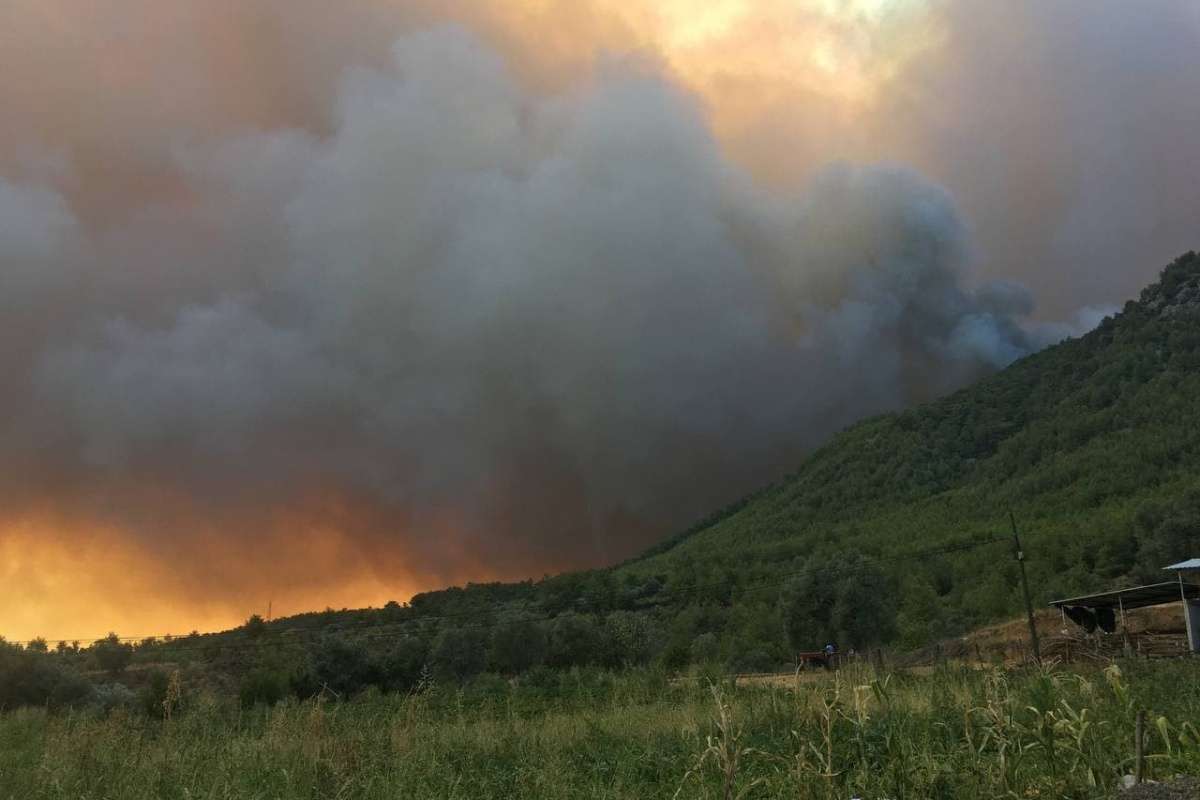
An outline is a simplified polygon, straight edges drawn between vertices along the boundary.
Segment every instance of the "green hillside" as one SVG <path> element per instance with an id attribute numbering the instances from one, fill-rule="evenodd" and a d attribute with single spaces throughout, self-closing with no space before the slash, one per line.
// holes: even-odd
<path id="1" fill-rule="evenodd" d="M 697 528 L 619 570 L 625 574 L 670 576 L 670 583 L 756 580 L 817 564 L 836 564 L 851 552 L 884 559 L 917 549 L 1008 533 L 1010 509 L 1021 527 L 1036 601 L 1096 588 L 1122 580 L 1160 580 L 1159 568 L 1171 560 L 1200 554 L 1200 257 L 1190 252 L 1165 269 L 1159 281 L 1089 334 L 1041 351 L 966 389 L 920 408 L 870 419 L 847 429 L 806 460 L 798 471 L 711 524 Z M 1019 597 L 1011 551 L 1001 544 L 919 561 L 898 562 L 890 575 L 901 609 L 932 623 L 931 634 L 955 631 L 1017 611 Z"/>
<path id="2" fill-rule="evenodd" d="M 773 670 L 795 663 L 796 654 L 833 640 L 845 647 L 916 647 L 1019 612 L 1022 603 L 1008 520 L 1011 511 L 1021 531 L 1035 603 L 1128 581 L 1158 581 L 1167 562 L 1200 555 L 1200 257 L 1190 252 L 1165 269 L 1159 281 L 1086 336 L 1043 350 L 962 391 L 919 408 L 866 420 L 837 435 L 786 477 L 622 565 L 521 583 L 471 585 L 423 594 L 386 608 L 320 612 L 246 626 L 226 633 L 128 645 L 115 639 L 86 650 L 61 645 L 57 658 L 81 668 L 128 655 L 136 661 L 195 665 L 206 678 L 237 687 L 248 699 L 311 694 L 328 688 L 345 695 L 366 686 L 406 690 L 427 679 L 464 681 L 483 672 L 544 675 L 553 669 L 651 664 L 670 670 L 697 663 L 741 671 Z M 37 654 L 7 652 L 15 664 L 34 664 Z M 37 693 L 0 702 L 43 702 Z"/>
<path id="3" fill-rule="evenodd" d="M 1128 581 L 1157 581 L 1166 562 L 1200 554 L 1200 257 L 1190 252 L 1163 270 L 1160 280 L 1089 334 L 1039 352 L 962 391 L 916 409 L 866 420 L 842 432 L 804 461 L 796 472 L 622 565 L 516 585 L 480 585 L 418 595 L 409 606 L 391 608 L 392 620 L 439 618 L 440 627 L 468 620 L 483 627 L 519 615 L 553 635 L 555 628 L 577 626 L 581 652 L 549 658 L 563 665 L 592 657 L 621 663 L 658 658 L 669 665 L 713 659 L 744 669 L 784 663 L 797 648 L 818 647 L 830 638 L 852 645 L 895 644 L 911 648 L 1020 611 L 1018 572 L 1011 547 L 1009 512 L 1021 530 L 1035 603 Z"/>
<path id="4" fill-rule="evenodd" d="M 769 668 L 832 638 L 849 646 L 897 645 L 911 648 L 1018 612 L 1021 600 L 1008 516 L 1012 511 L 1023 536 L 1035 603 L 1126 581 L 1159 580 L 1161 565 L 1200 553 L 1200 257 L 1190 252 L 1163 270 L 1160 280 L 1089 334 L 1041 351 L 964 390 L 919 408 L 866 420 L 839 434 L 804 461 L 796 472 L 616 568 L 556 576 L 536 583 L 479 585 L 419 595 L 409 605 L 376 612 L 391 620 L 427 626 L 425 636 L 448 626 L 492 631 L 520 618 L 526 634 L 546 641 L 546 662 L 552 664 L 716 661 L 740 669 Z"/>
<path id="5" fill-rule="evenodd" d="M 546 640 L 546 661 L 558 666 L 597 661 L 618 664 L 657 659 L 669 666 L 712 659 L 744 670 L 786 663 L 797 649 L 820 646 L 829 639 L 862 647 L 883 643 L 912 647 L 1017 613 L 1021 602 L 1008 518 L 1011 511 L 1021 531 L 1035 603 L 1128 581 L 1159 580 L 1161 565 L 1200 553 L 1200 257 L 1190 252 L 1165 269 L 1157 282 L 1090 333 L 1039 352 L 962 391 L 913 410 L 869 419 L 847 429 L 805 460 L 794 473 L 616 568 L 561 575 L 534 583 L 477 585 L 418 595 L 410 604 L 373 612 L 310 616 L 306 625 L 369 624 L 376 618 L 420 626 L 430 648 L 436 631 L 457 627 L 479 638 L 518 618 L 526 635 Z"/>
<path id="6" fill-rule="evenodd" d="M 741 555 L 770 550 L 781 541 L 834 539 L 840 546 L 900 544 L 935 541 L 964 530 L 993 529 L 1011 508 L 1047 537 L 1070 528 L 1089 527 L 1088 547 L 1128 545 L 1132 529 L 1114 537 L 1111 522 L 1134 496 L 1161 494 L 1176 497 L 1177 483 L 1192 484 L 1200 472 L 1200 258 L 1190 252 L 1163 271 L 1161 280 L 1094 331 L 1026 358 L 993 376 L 941 400 L 910 411 L 873 418 L 849 428 L 807 459 L 798 471 L 717 522 L 700 529 L 641 562 L 640 567 L 736 545 Z M 1127 559 L 1108 565 L 1120 571 L 1130 567 Z M 1087 567 L 1093 558 L 1068 559 Z"/>

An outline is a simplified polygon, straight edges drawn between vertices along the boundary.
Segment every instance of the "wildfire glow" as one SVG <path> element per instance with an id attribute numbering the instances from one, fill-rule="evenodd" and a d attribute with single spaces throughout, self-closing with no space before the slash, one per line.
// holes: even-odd
<path id="1" fill-rule="evenodd" d="M 487 3 L 486 19 L 502 41 L 507 41 L 513 58 L 538 80 L 551 80 L 589 66 L 598 52 L 645 51 L 662 60 L 674 76 L 704 101 L 713 129 L 732 157 L 762 180 L 791 183 L 804 179 L 811 168 L 832 159 L 871 160 L 910 157 L 889 149 L 891 142 L 874 130 L 879 103 L 902 71 L 923 55 L 937 50 L 946 41 L 941 19 L 927 0 L 594 0 L 577 20 L 556 0 L 526 0 L 522 3 Z"/>
<path id="2" fill-rule="evenodd" d="M 861 355 L 823 359 L 770 401 L 796 399 L 804 414 L 764 413 L 764 393 L 703 374 L 724 357 L 741 367 L 748 319 L 787 329 L 764 334 L 759 372 L 776 377 L 798 363 L 790 348 L 813 296 L 848 297 L 836 274 L 854 266 L 870 233 L 913 258 L 876 204 L 922 203 L 897 229 L 945 227 L 958 279 L 1026 284 L 1044 321 L 1124 298 L 1148 277 L 1138 272 L 1195 245 L 1197 92 L 1195 4 L 955 3 L 915 0 L 312 0 L 109 0 L 7 0 L 0 16 L 0 365 L 7 379 L 0 397 L 0 634 L 12 639 L 177 633 L 234 626 L 250 615 L 376 605 L 464 581 L 518 579 L 619 560 L 719 504 L 713 494 L 749 490 L 846 422 L 953 370 L 923 369 L 911 380 L 885 346 L 876 376 L 864 361 L 906 317 L 880 288 L 881 327 L 867 314 L 812 340 Z M 715 287 L 746 286 L 731 304 L 715 289 L 678 304 L 696 266 Z M 878 166 L 897 181 L 895 199 L 847 176 Z M 629 294 L 628 319 L 590 301 Z M 676 320 L 703 322 L 683 348 Z M 839 206 L 838 222 L 832 236 L 819 210 Z M 613 196 L 595 191 L 611 168 Z M 745 274 L 715 277 L 742 261 Z M 663 324 L 654 341 L 639 326 Z"/>
<path id="3" fill-rule="evenodd" d="M 658 52 L 684 81 L 709 99 L 718 118 L 722 115 L 727 92 L 786 86 L 834 98 L 851 105 L 868 104 L 896 70 L 911 57 L 939 43 L 938 31 L 924 0 L 658 0 L 654 2 L 629 2 L 625 0 L 599 0 L 591 5 L 594 18 L 610 21 L 608 25 L 596 25 L 575 44 L 586 58 L 594 48 L 614 46 L 612 29 L 626 31 L 633 44 Z M 561 4 L 550 0 L 528 0 L 515 11 L 496 11 L 513 37 L 528 42 L 530 51 L 561 18 Z"/>
<path id="4" fill-rule="evenodd" d="M 413 572 L 383 531 L 295 511 L 285 521 L 272 514 L 264 534 L 260 522 L 238 522 L 254 536 L 221 535 L 221 523 L 204 521 L 205 512 L 175 499 L 162 514 L 170 533 L 159 538 L 134 535 L 98 521 L 31 513 L 0 523 L 0 632 L 10 638 L 99 636 L 111 629 L 130 635 L 225 628 L 272 607 L 276 615 L 333 607 L 377 605 L 457 580 L 536 574 L 562 565 L 526 563 L 499 568 L 455 549 L 453 536 L 435 537 L 440 563 L 456 565 L 444 573 Z M 166 5 L 129 0 L 98 13 L 52 0 L 17 3 L 12 12 L 27 30 L 21 38 L 25 68 L 41 72 L 58 101 L 34 103 L 22 117 L 48 151 L 68 152 L 86 180 L 66 188 L 83 217 L 104 224 L 125 205 L 172 201 L 179 179 L 110 156 L 126 134 L 113 119 L 137 120 L 134 131 L 172 125 L 184 133 L 224 134 L 249 127 L 323 127 L 302 84 L 309 73 L 332 88 L 341 70 L 372 53 L 345 43 L 361 40 L 378 49 L 414 21 L 396 0 L 368 0 L 362 15 L 396 23 L 396 33 L 364 37 L 352 16 L 340 17 L 328 32 L 329 43 L 342 36 L 340 56 L 322 55 L 297 74 L 275 40 L 255 38 L 287 5 L 248 4 L 231 17 L 202 4 Z M 817 97 L 847 115 L 869 104 L 899 63 L 934 43 L 922 0 L 595 0 L 585 5 L 552 0 L 467 0 L 448 9 L 431 5 L 417 22 L 459 21 L 502 46 L 518 69 L 535 82 L 571 80 L 604 53 L 644 53 L 655 59 L 705 101 L 717 132 L 731 140 L 782 100 Z M 98 96 L 113 110 L 93 119 L 73 98 Z M 181 102 L 176 85 L 203 79 L 206 98 Z M 28 79 L 9 69 L 10 84 L 0 77 L 0 96 L 24 91 Z M 131 36 L 145 40 L 146 47 L 116 46 Z M 143 171 L 112 177 L 127 167 Z"/>
<path id="5" fill-rule="evenodd" d="M 404 576 L 389 577 L 371 553 L 341 533 L 330 529 L 294 530 L 288 533 L 256 538 L 194 537 L 171 542 L 169 549 L 151 547 L 114 529 L 97 526 L 62 528 L 49 520 L 25 519 L 0 528 L 0 579 L 4 587 L 0 624 L 6 638 L 19 640 L 42 636 L 86 641 L 116 629 L 122 636 L 145 636 L 225 629 L 240 624 L 253 612 L 266 616 L 269 608 L 278 616 L 325 608 L 381 606 L 390 600 L 404 601 L 423 586 Z"/>

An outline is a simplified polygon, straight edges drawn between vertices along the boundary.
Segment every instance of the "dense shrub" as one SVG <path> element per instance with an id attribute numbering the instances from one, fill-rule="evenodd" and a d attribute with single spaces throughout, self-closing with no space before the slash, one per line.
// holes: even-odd
<path id="1" fill-rule="evenodd" d="M 147 674 L 145 682 L 137 693 L 138 703 L 144 713 L 155 718 L 168 718 L 182 707 L 183 701 L 182 685 L 178 671 L 169 673 L 160 669 L 154 669 Z"/>
<path id="2" fill-rule="evenodd" d="M 385 652 L 377 659 L 376 672 L 380 680 L 380 688 L 397 691 L 407 691 L 417 686 L 425 670 L 429 655 L 426 643 L 420 638 L 413 636 L 402 636 Z"/>
<path id="3" fill-rule="evenodd" d="M 542 692 L 550 693 L 558 690 L 560 683 L 560 672 L 545 665 L 539 665 L 522 674 L 519 680 L 521 686 Z"/>
<path id="4" fill-rule="evenodd" d="M 294 690 L 301 696 L 310 696 L 326 691 L 332 692 L 340 697 L 349 697 L 378 681 L 378 673 L 364 644 L 336 636 L 328 636 L 323 639 L 310 651 L 307 666 L 293 676 L 291 682 Z"/>
<path id="5" fill-rule="evenodd" d="M 118 709 L 135 710 L 139 701 L 138 694 L 122 683 L 113 682 L 96 684 L 91 697 L 91 703 L 106 713 Z"/>
<path id="6" fill-rule="evenodd" d="M 446 628 L 441 631 L 434 643 L 431 654 L 430 662 L 436 674 L 441 678 L 462 682 L 482 672 L 487 663 L 487 636 L 482 628 Z"/>
<path id="7" fill-rule="evenodd" d="M 239 700 L 242 706 L 248 708 L 258 704 L 273 705 L 286 697 L 290 688 L 288 676 L 280 671 L 263 668 L 258 668 L 248 673 L 243 677 L 239 687 Z"/>
<path id="8" fill-rule="evenodd" d="M 565 614 L 555 619 L 550 630 L 547 664 L 562 668 L 587 665 L 597 662 L 600 648 L 600 633 L 595 623 L 590 617 L 574 614 Z"/>
<path id="9" fill-rule="evenodd" d="M 124 671 L 132 659 L 133 649 L 129 643 L 120 641 L 115 633 L 111 633 L 106 637 L 92 644 L 91 651 L 95 660 L 99 667 L 114 676 Z"/>
<path id="10" fill-rule="evenodd" d="M 547 645 L 547 637 L 544 628 L 536 621 L 519 619 L 499 624 L 492 633 L 489 654 L 489 661 L 492 667 L 502 673 L 511 675 L 520 673 L 542 663 L 546 655 Z"/>
<path id="11" fill-rule="evenodd" d="M 833 558 L 809 561 L 806 570 L 787 584 L 781 594 L 781 603 L 788 641 L 794 651 L 808 651 L 820 649 L 827 643 L 836 643 L 843 649 L 854 647 L 862 649 L 882 641 L 890 640 L 895 628 L 895 593 L 890 590 L 886 576 L 869 560 L 858 554 L 849 554 Z"/>
<path id="12" fill-rule="evenodd" d="M 257 639 L 263 636 L 266 632 L 266 622 L 259 614 L 252 614 L 243 625 L 243 630 L 247 637 L 253 639 Z"/>
<path id="13" fill-rule="evenodd" d="M 93 688 L 89 682 L 77 673 L 58 662 L 55 657 L 40 651 L 26 650 L 0 641 L 0 708 L 9 709 L 30 705 L 34 706 L 59 707 L 84 704 L 93 697 Z"/>

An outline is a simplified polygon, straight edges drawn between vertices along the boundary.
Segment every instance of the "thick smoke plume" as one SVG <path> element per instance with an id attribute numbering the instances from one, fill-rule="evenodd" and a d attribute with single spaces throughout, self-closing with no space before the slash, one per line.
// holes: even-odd
<path id="1" fill-rule="evenodd" d="M 1033 297 L 1020 283 L 978 280 L 973 239 L 948 191 L 899 166 L 825 165 L 796 187 L 761 181 L 719 143 L 704 102 L 653 56 L 613 57 L 551 89 L 508 51 L 502 25 L 475 9 L 469 14 L 503 49 L 472 29 L 365 5 L 400 32 L 384 47 L 366 12 L 331 32 L 332 52 L 359 41 L 365 57 L 295 84 L 268 109 L 200 92 L 195 109 L 182 96 L 165 103 L 161 136 L 144 107 L 126 124 L 83 107 L 79 130 L 62 130 L 30 111 L 37 147 L 0 165 L 0 366 L 10 378 L 0 399 L 0 482 L 9 542 L 132 541 L 154 565 L 173 564 L 179 596 L 258 603 L 300 580 L 308 603 L 372 574 L 359 603 L 472 577 L 514 576 L 617 559 L 794 465 L 804 452 L 850 421 L 939 395 L 1097 321 L 1094 309 L 1063 325 L 1032 321 Z M 134 164 L 107 160 L 142 133 Z M 0 85 L 18 109 L 24 95 Z"/>

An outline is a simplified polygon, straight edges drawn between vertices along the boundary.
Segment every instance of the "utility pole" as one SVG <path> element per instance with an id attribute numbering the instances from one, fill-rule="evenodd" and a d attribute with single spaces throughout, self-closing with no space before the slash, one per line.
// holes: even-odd
<path id="1" fill-rule="evenodd" d="M 1024 556 L 1015 522 L 1015 517 L 1010 509 L 1010 521 L 1012 529 L 1016 559 L 1019 565 L 1024 599 L 1027 615 L 1032 652 L 1037 663 L 1041 664 L 1040 646 L 1036 628 L 1034 615 L 1024 560 Z"/>

